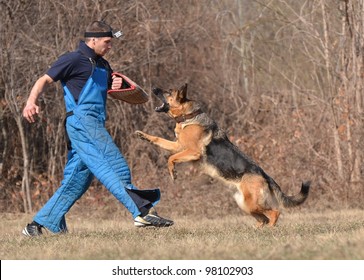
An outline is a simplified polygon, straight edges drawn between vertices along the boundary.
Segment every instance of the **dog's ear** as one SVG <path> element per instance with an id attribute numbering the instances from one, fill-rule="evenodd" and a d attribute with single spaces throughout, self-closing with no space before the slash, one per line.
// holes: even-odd
<path id="1" fill-rule="evenodd" d="M 187 98 L 187 85 L 189 84 L 185 83 L 184 85 L 179 88 L 178 93 L 178 98 L 181 103 L 185 101 Z"/>

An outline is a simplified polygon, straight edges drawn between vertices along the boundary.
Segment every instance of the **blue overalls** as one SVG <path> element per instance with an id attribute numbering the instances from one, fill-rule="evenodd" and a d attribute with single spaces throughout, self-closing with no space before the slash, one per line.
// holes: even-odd
<path id="1" fill-rule="evenodd" d="M 33 220 L 55 233 L 67 231 L 65 215 L 76 201 L 83 195 L 90 185 L 94 176 L 124 205 L 134 218 L 142 214 L 141 209 L 157 204 L 160 199 L 160 189 L 150 190 L 139 190 L 131 184 L 131 175 L 127 163 L 105 127 L 108 74 L 107 69 L 98 66 L 90 59 L 93 69 L 92 73 L 82 90 L 77 104 L 66 85 L 62 83 L 64 91 L 64 98 L 67 112 L 72 112 L 66 119 L 66 129 L 71 145 L 68 155 L 68 160 L 64 172 L 64 178 L 59 188 L 50 199 L 36 215 Z"/>

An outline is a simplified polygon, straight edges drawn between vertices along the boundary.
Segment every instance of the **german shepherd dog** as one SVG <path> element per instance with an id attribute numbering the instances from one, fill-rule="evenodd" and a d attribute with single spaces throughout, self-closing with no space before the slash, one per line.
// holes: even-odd
<path id="1" fill-rule="evenodd" d="M 146 140 L 172 153 L 168 160 L 168 170 L 173 181 L 176 177 L 175 164 L 180 162 L 199 161 L 204 172 L 214 178 L 218 178 L 229 185 L 235 186 L 238 190 L 234 197 L 240 208 L 246 213 L 251 215 L 258 221 L 257 226 L 262 227 L 267 224 L 271 227 L 275 225 L 280 214 L 279 205 L 289 208 L 302 204 L 308 196 L 310 186 L 310 182 L 303 182 L 299 193 L 291 197 L 284 194 L 278 184 L 260 167 L 252 160 L 235 146 L 228 138 L 224 131 L 219 128 L 216 123 L 203 112 L 200 105 L 196 102 L 187 98 L 187 83 L 180 88 L 166 91 L 158 88 L 153 89 L 153 93 L 164 103 L 155 109 L 156 112 L 165 112 L 176 121 L 175 131 L 176 141 L 172 141 L 147 134 L 141 131 L 134 132 L 141 139 Z"/>

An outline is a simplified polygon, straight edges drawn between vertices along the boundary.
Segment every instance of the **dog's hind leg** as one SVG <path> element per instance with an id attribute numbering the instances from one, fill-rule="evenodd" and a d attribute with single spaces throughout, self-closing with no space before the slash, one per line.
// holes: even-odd
<path id="1" fill-rule="evenodd" d="M 244 212 L 253 216 L 257 221 L 256 227 L 261 228 L 266 224 L 270 223 L 270 219 L 265 215 L 263 213 L 257 212 L 251 212 L 251 210 L 247 204 L 249 204 L 250 195 L 247 195 L 248 203 L 245 203 L 245 199 L 243 194 L 239 191 L 234 194 L 234 197 L 238 205 Z"/>
<path id="2" fill-rule="evenodd" d="M 268 219 L 264 214 L 258 213 L 251 213 L 251 214 L 257 221 L 256 227 L 261 228 L 266 224 L 270 223 L 269 217 Z"/>
<path id="3" fill-rule="evenodd" d="M 268 217 L 269 221 L 269 226 L 274 227 L 278 219 L 280 214 L 279 210 L 275 210 L 271 209 L 273 210 L 265 210 L 264 213 L 265 216 Z"/>
<path id="4" fill-rule="evenodd" d="M 239 192 L 234 196 L 237 202 L 241 209 L 247 213 L 252 215 L 258 222 L 257 226 L 262 228 L 265 224 L 269 224 L 270 226 L 274 226 L 277 220 L 279 215 L 279 211 L 273 210 L 270 202 L 271 198 L 270 192 L 267 184 L 264 178 L 259 174 L 245 174 L 242 178 L 238 187 Z"/>

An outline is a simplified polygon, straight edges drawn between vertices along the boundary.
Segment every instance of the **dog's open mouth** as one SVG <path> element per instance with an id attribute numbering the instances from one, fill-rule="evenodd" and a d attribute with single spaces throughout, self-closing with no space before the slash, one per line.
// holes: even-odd
<path id="1" fill-rule="evenodd" d="M 155 111 L 158 112 L 168 112 L 169 110 L 169 105 L 164 96 L 163 91 L 162 89 L 158 88 L 153 88 L 152 91 L 156 96 L 159 99 L 163 102 L 163 104 L 155 108 Z"/>
<path id="2" fill-rule="evenodd" d="M 158 112 L 168 112 L 169 110 L 169 104 L 167 103 L 163 103 L 163 104 L 155 108 L 155 111 Z"/>

